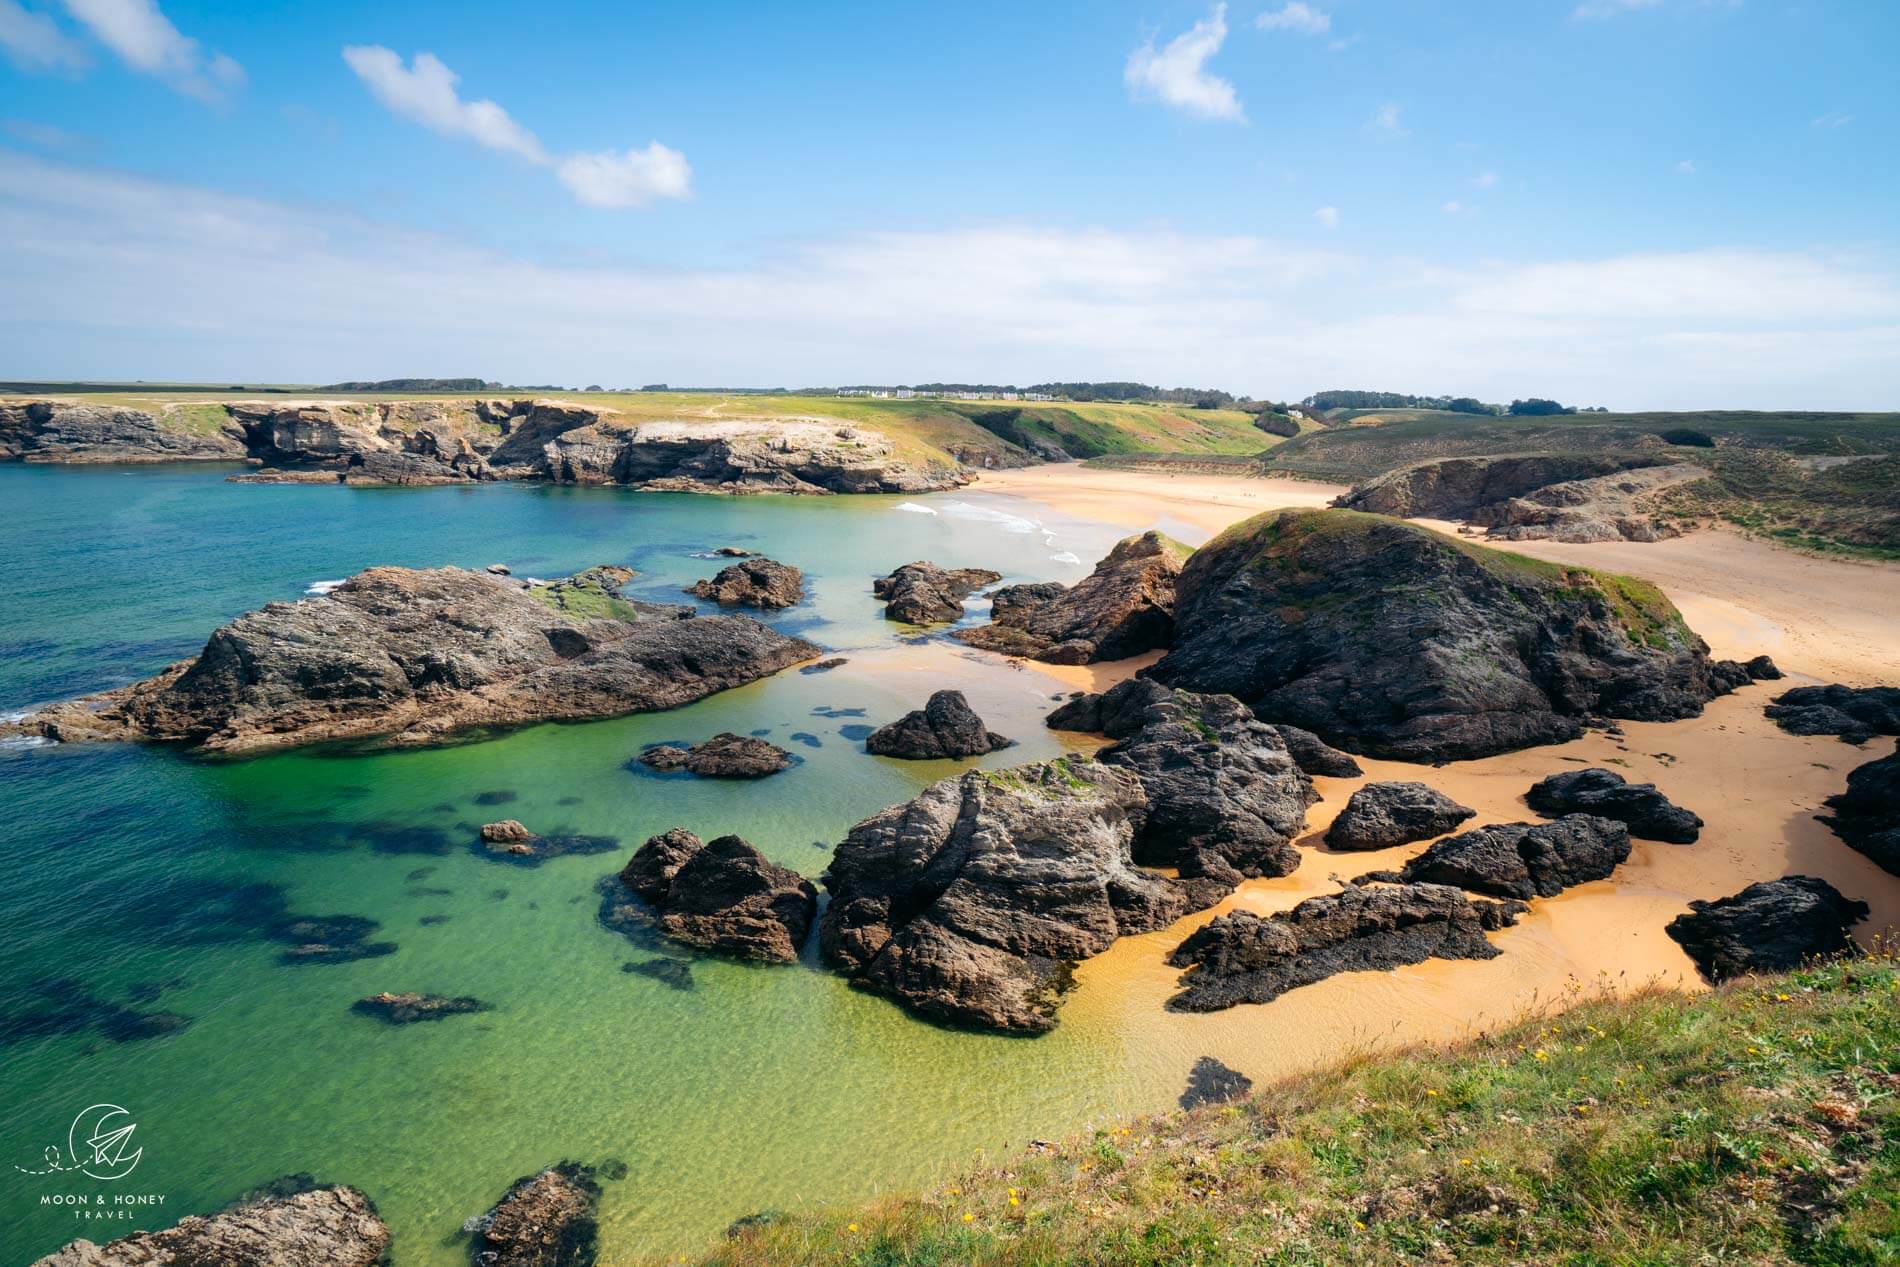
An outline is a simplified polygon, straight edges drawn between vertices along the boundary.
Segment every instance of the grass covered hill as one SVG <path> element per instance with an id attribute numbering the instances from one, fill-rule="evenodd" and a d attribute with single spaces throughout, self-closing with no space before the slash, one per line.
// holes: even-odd
<path id="1" fill-rule="evenodd" d="M 1360 1058 L 1243 1098 L 1105 1130 L 963 1177 L 933 1192 L 887 1199 L 860 1209 L 760 1218 L 695 1262 L 706 1264 L 1007 1265 L 1509 1264 L 1676 1265 L 1710 1263 L 1870 1266 L 1900 1262 L 1900 972 L 1890 956 L 1839 962 L 1692 996 L 1663 992 L 1594 1001 L 1459 1045 Z"/>

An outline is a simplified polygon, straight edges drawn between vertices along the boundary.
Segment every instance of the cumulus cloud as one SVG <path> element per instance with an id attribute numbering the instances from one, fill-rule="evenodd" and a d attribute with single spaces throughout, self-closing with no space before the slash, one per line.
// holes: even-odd
<path id="1" fill-rule="evenodd" d="M 1322 35 L 1330 30 L 1331 20 L 1329 15 L 1299 0 L 1289 0 L 1279 8 L 1261 13 L 1256 19 L 1256 26 L 1261 29 L 1285 30 L 1308 35 Z"/>
<path id="2" fill-rule="evenodd" d="M 489 99 L 465 100 L 458 91 L 459 76 L 430 52 L 418 52 L 407 66 L 397 52 L 381 46 L 347 46 L 342 57 L 375 98 L 393 113 L 444 135 L 469 140 L 490 149 L 519 156 L 535 164 L 552 167 L 557 178 L 582 205 L 606 208 L 638 208 L 661 198 L 687 198 L 691 192 L 691 169 L 683 154 L 653 140 L 646 148 L 553 156 L 533 133 L 513 119 L 502 106 Z"/>
<path id="3" fill-rule="evenodd" d="M 70 38 L 46 15 L 26 10 L 13 0 L 0 0 L 0 47 L 15 66 L 24 71 L 76 69 L 86 64 L 84 51 L 78 43 Z"/>
<path id="4" fill-rule="evenodd" d="M 1157 51 L 1152 39 L 1129 55 L 1124 76 L 1128 90 L 1135 99 L 1152 98 L 1192 114 L 1211 119 L 1245 121 L 1245 114 L 1232 83 L 1208 71 L 1207 63 L 1223 44 L 1228 33 L 1225 4 L 1216 4 L 1210 15 Z"/>
<path id="5" fill-rule="evenodd" d="M 244 82 L 243 68 L 226 54 L 204 50 L 197 40 L 182 34 L 152 0 L 63 0 L 69 13 L 130 67 L 161 79 L 182 93 L 211 103 L 219 100 Z"/>
<path id="6" fill-rule="evenodd" d="M 7 372 L 18 376 L 313 380 L 412 373 L 416 364 L 463 364 L 511 381 L 714 381 L 751 385 L 955 378 L 982 381 L 1105 378 L 1209 382 L 1279 400 L 1342 383 L 1374 381 L 1504 400 L 1535 394 L 1637 407 L 1863 408 L 1888 406 L 1900 391 L 1900 266 L 1891 258 L 1735 248 L 1422 270 L 1408 261 L 1240 236 L 991 225 L 852 235 L 788 244 L 750 261 L 714 268 L 544 264 L 342 213 L 317 211 L 0 151 L 0 291 Z"/>

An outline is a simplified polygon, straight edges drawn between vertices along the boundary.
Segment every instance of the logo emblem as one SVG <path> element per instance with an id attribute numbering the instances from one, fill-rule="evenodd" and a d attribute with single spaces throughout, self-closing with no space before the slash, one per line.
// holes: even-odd
<path id="1" fill-rule="evenodd" d="M 46 1147 L 44 1157 L 47 1166 L 38 1170 L 15 1165 L 16 1170 L 28 1174 L 48 1174 L 76 1170 L 96 1180 L 110 1181 L 124 1178 L 135 1169 L 142 1156 L 143 1148 L 133 1146 L 137 1126 L 126 1109 L 114 1104 L 102 1103 L 88 1106 L 76 1116 L 69 1130 L 66 1154 L 62 1157 L 57 1146 Z"/>

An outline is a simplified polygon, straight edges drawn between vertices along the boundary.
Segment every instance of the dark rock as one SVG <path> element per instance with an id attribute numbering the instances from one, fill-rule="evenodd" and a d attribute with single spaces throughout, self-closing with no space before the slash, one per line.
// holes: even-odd
<path id="1" fill-rule="evenodd" d="M 418 487 L 471 483 L 475 478 L 468 470 L 451 465 L 426 454 L 377 452 L 352 455 L 338 477 L 345 485 L 362 486 Z"/>
<path id="2" fill-rule="evenodd" d="M 509 789 L 497 789 L 485 791 L 475 795 L 472 799 L 475 804 L 487 807 L 510 803 L 518 799 L 518 793 Z"/>
<path id="3" fill-rule="evenodd" d="M 989 731 L 959 690 L 942 690 L 933 694 L 923 709 L 911 711 L 902 718 L 871 733 L 865 740 L 867 749 L 872 754 L 910 759 L 932 759 L 981 755 L 1013 745 L 1014 741 Z"/>
<path id="4" fill-rule="evenodd" d="M 1846 790 L 1826 801 L 1835 813 L 1821 817 L 1842 840 L 1890 873 L 1900 877 L 1900 750 L 1888 756 L 1862 765 L 1848 774 Z"/>
<path id="5" fill-rule="evenodd" d="M 384 992 L 355 1001 L 351 1010 L 394 1024 L 405 1024 L 442 1019 L 452 1015 L 475 1013 L 490 1010 L 492 1006 L 470 996 L 451 997 L 429 994 Z"/>
<path id="6" fill-rule="evenodd" d="M 1586 715 L 1662 721 L 1692 716 L 1725 687 L 1712 674 L 1706 647 L 1658 590 L 1644 582 L 1546 563 L 1473 545 L 1409 523 L 1355 512 L 1286 510 L 1264 514 L 1236 525 L 1193 554 L 1177 580 L 1174 651 L 1147 672 L 1164 683 L 1204 692 L 1234 694 L 1268 722 L 1299 725 L 1340 746 L 1385 758 L 1420 761 L 1470 758 L 1578 737 Z"/>
<path id="7" fill-rule="evenodd" d="M 712 552 L 715 556 L 735 558 L 747 558 L 754 557 L 756 552 L 742 548 L 730 546 L 716 547 Z"/>
<path id="8" fill-rule="evenodd" d="M 1794 688 L 1779 695 L 1765 711 L 1781 728 L 1797 735 L 1836 735 L 1848 743 L 1861 744 L 1876 735 L 1900 735 L 1900 688 L 1880 686 L 1856 688 L 1831 683 L 1827 685 Z"/>
<path id="9" fill-rule="evenodd" d="M 811 675 L 826 672 L 849 663 L 848 659 L 843 657 L 832 657 L 801 667 L 798 671 L 803 675 Z"/>
<path id="10" fill-rule="evenodd" d="M 1514 823 L 1488 826 L 1438 841 L 1405 865 L 1397 875 L 1402 882 L 1450 885 L 1496 896 L 1519 899 L 1553 896 L 1571 886 L 1608 877 L 1631 853 L 1629 829 L 1619 821 L 1582 814 L 1571 814 L 1547 823 Z M 1385 879 L 1392 873 L 1375 873 L 1377 878 Z"/>
<path id="11" fill-rule="evenodd" d="M 743 1237 L 754 1231 L 763 1229 L 781 1221 L 784 1216 L 778 1211 L 767 1210 L 756 1212 L 740 1217 L 729 1224 L 724 1233 L 725 1239 L 734 1240 Z"/>
<path id="12" fill-rule="evenodd" d="M 1691 901 L 1691 912 L 1677 917 L 1664 930 L 1680 944 L 1706 977 L 1715 982 L 1749 973 L 1786 971 L 1813 957 L 1836 954 L 1853 946 L 1846 929 L 1870 915 L 1868 904 L 1847 898 L 1821 878 L 1798 875 L 1751 884 L 1736 895 L 1712 901 Z"/>
<path id="13" fill-rule="evenodd" d="M 1252 1088 L 1252 1080 L 1210 1056 L 1203 1056 L 1197 1060 L 1190 1073 L 1186 1087 L 1177 1100 L 1182 1109 L 1192 1109 L 1207 1104 L 1227 1103 L 1245 1096 Z"/>
<path id="14" fill-rule="evenodd" d="M 1280 724 L 1273 727 L 1279 734 L 1296 762 L 1304 772 L 1311 776 L 1346 778 L 1362 777 L 1365 771 L 1353 757 L 1330 746 L 1310 731 L 1293 725 Z"/>
<path id="15" fill-rule="evenodd" d="M 531 833 L 521 836 L 513 834 L 516 829 L 527 830 L 512 819 L 502 823 L 486 825 L 476 852 L 488 860 L 520 866 L 534 867 L 554 858 L 569 856 L 585 856 L 611 851 L 621 843 L 617 837 L 598 835 L 543 835 Z M 488 834 L 489 826 L 498 829 L 499 834 L 493 837 Z"/>
<path id="16" fill-rule="evenodd" d="M 1752 680 L 1780 680 L 1785 676 L 1768 655 L 1762 654 L 1754 657 L 1746 662 L 1744 666 Z"/>
<path id="17" fill-rule="evenodd" d="M 472 1260 L 477 1267 L 591 1267 L 596 1262 L 598 1235 L 597 1209 L 602 1190 L 592 1168 L 565 1160 L 554 1167 L 516 1181 L 502 1199 L 473 1226 Z"/>
<path id="18" fill-rule="evenodd" d="M 370 941 L 369 937 L 381 927 L 377 922 L 366 917 L 350 915 L 335 915 L 321 917 L 291 916 L 270 929 L 268 935 L 288 946 L 280 955 L 281 961 L 290 964 L 324 964 L 350 962 L 393 954 L 398 948 L 395 943 Z"/>
<path id="19" fill-rule="evenodd" d="M 656 913 L 661 932 L 677 941 L 725 956 L 768 962 L 795 962 L 816 913 L 816 888 L 796 872 L 767 861 L 752 845 L 735 835 L 703 843 L 693 833 L 676 828 L 647 840 L 620 873 L 620 883 Z"/>
<path id="20" fill-rule="evenodd" d="M 637 759 L 643 765 L 658 772 L 669 773 L 684 769 L 689 755 L 689 749 L 670 744 L 657 744 L 641 751 Z"/>
<path id="21" fill-rule="evenodd" d="M 630 974 L 641 975 L 658 981 L 676 990 L 689 991 L 695 988 L 690 964 L 683 960 L 660 957 L 623 963 L 622 971 Z"/>
<path id="22" fill-rule="evenodd" d="M 1385 970 L 1431 958 L 1488 960 L 1499 953 L 1483 934 L 1511 925 L 1526 908 L 1521 902 L 1473 901 L 1456 888 L 1431 883 L 1372 887 L 1350 886 L 1338 893 L 1307 899 L 1288 911 L 1264 918 L 1242 910 L 1222 915 L 1186 938 L 1168 960 L 1174 966 L 1192 969 L 1182 979 L 1183 988 L 1167 1005 L 1171 1010 L 1204 1012 L 1223 1009 L 1242 1002 L 1265 1003 L 1296 987 L 1320 981 L 1339 972 Z"/>
<path id="23" fill-rule="evenodd" d="M 92 1031 L 112 1042 L 138 1041 L 180 1032 L 192 1023 L 190 1018 L 169 1011 L 146 1011 L 96 996 L 81 981 L 57 976 L 37 982 L 24 993 L 28 996 L 16 1007 L 0 1011 L 0 1046 L 46 1038 L 81 1035 Z M 135 1004 L 156 1001 L 158 990 L 145 994 L 135 990 L 131 1002 Z"/>
<path id="24" fill-rule="evenodd" d="M 803 574 L 799 569 L 764 557 L 754 557 L 724 568 L 709 580 L 702 580 L 687 588 L 686 592 L 722 605 L 742 605 L 768 609 L 783 609 L 794 605 L 803 599 Z"/>
<path id="25" fill-rule="evenodd" d="M 145 411 L 94 404 L 33 400 L 0 400 L 0 461 L 79 463 L 114 462 L 164 462 L 186 460 L 242 460 L 247 454 L 236 427 L 221 428 L 209 435 L 164 427 L 159 417 Z"/>
<path id="26" fill-rule="evenodd" d="M 1121 540 L 1088 577 L 1068 589 L 1046 586 L 1008 586 L 993 597 L 992 624 L 955 632 L 954 636 L 975 647 L 1055 663 L 1077 664 L 1122 659 L 1168 645 L 1174 631 L 1175 580 L 1190 549 L 1154 530 Z"/>
<path id="27" fill-rule="evenodd" d="M 1593 767 L 1550 775 L 1534 785 L 1525 796 L 1531 808 L 1550 818 L 1573 813 L 1598 815 L 1625 823 L 1633 836 L 1679 844 L 1694 843 L 1699 837 L 1702 820 L 1690 810 L 1674 805 L 1654 784 L 1632 784 L 1611 770 Z"/>
<path id="28" fill-rule="evenodd" d="M 1374 782 L 1357 789 L 1326 832 L 1325 841 L 1332 849 L 1357 851 L 1382 849 L 1442 835 L 1474 816 L 1476 812 L 1421 782 Z"/>
<path id="29" fill-rule="evenodd" d="M 36 1261 L 32 1267 L 370 1267 L 383 1261 L 390 1234 L 366 1196 L 352 1187 L 316 1187 L 282 1196 L 264 1196 L 211 1216 L 187 1216 L 173 1227 L 155 1232 L 139 1232 L 101 1246 L 81 1238 Z"/>
<path id="30" fill-rule="evenodd" d="M 700 777 L 736 779 L 756 779 L 782 771 L 795 762 L 789 753 L 759 738 L 723 732 L 689 750 L 662 744 L 642 751 L 638 760 L 655 770 L 670 771 L 683 768 Z"/>
<path id="31" fill-rule="evenodd" d="M 1001 580 L 1001 573 L 978 568 L 946 570 L 926 561 L 918 561 L 903 566 L 873 582 L 874 596 L 888 600 L 884 614 L 889 619 L 916 625 L 953 621 L 963 615 L 962 600 L 979 588 Z"/>

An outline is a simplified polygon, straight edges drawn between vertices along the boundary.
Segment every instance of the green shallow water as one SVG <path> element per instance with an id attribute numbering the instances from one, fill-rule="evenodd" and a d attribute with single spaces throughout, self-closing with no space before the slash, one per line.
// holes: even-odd
<path id="1" fill-rule="evenodd" d="M 53 746 L 0 752 L 6 879 L 0 895 L 0 1260 L 25 1262 L 80 1234 L 99 1240 L 221 1205 L 245 1189 L 294 1171 L 364 1187 L 392 1226 L 398 1267 L 466 1262 L 459 1224 L 488 1207 L 514 1178 L 564 1158 L 625 1161 L 629 1175 L 606 1188 L 603 1262 L 693 1248 L 748 1212 L 917 1184 L 990 1150 L 1166 1101 L 1192 1054 L 1132 1050 L 1130 1034 L 1072 1024 L 1033 1042 L 939 1029 L 847 987 L 815 963 L 768 969 L 693 958 L 689 991 L 621 968 L 654 955 L 597 923 L 598 886 L 647 835 L 674 826 L 746 836 L 772 858 L 815 877 L 848 825 L 959 767 L 869 758 L 849 729 L 890 720 L 942 684 L 963 685 L 993 726 L 1022 742 L 982 763 L 1002 766 L 1061 750 L 1039 723 L 1059 685 L 935 643 L 903 648 L 869 595 L 869 577 L 913 558 L 994 567 L 1013 579 L 1077 579 L 1115 534 L 1046 516 L 1032 527 L 1009 502 L 961 492 L 907 500 L 939 513 L 904 512 L 901 498 L 726 499 L 516 486 L 415 490 L 229 486 L 221 469 L 0 468 L 0 710 L 125 682 L 193 652 L 219 620 L 375 563 L 486 565 L 549 577 L 604 561 L 640 569 L 633 593 L 680 602 L 679 587 L 719 566 L 692 555 L 726 543 L 760 549 L 807 569 L 812 601 L 775 619 L 859 662 L 821 675 L 790 672 L 667 714 L 524 730 L 466 745 L 389 755 L 292 754 L 230 764 L 146 748 Z M 645 743 L 762 730 L 803 762 L 759 784 L 724 784 L 627 770 Z M 117 1182 L 27 1174 L 83 1108 L 104 1101 L 128 1108 L 144 1151 L 136 1172 Z M 394 953 L 340 965 L 286 965 L 257 927 L 272 894 L 298 914 L 367 916 Z M 612 851 L 522 868 L 478 857 L 470 847 L 478 823 L 515 817 L 541 832 L 614 836 Z M 101 1031 L 47 1032 L 48 998 L 189 1016 L 184 1030 L 128 1042 Z M 385 989 L 477 995 L 492 1012 L 396 1028 L 348 1012 L 351 1000 Z M 167 1203 L 124 1222 L 83 1222 L 44 1196 L 163 1193 Z"/>

